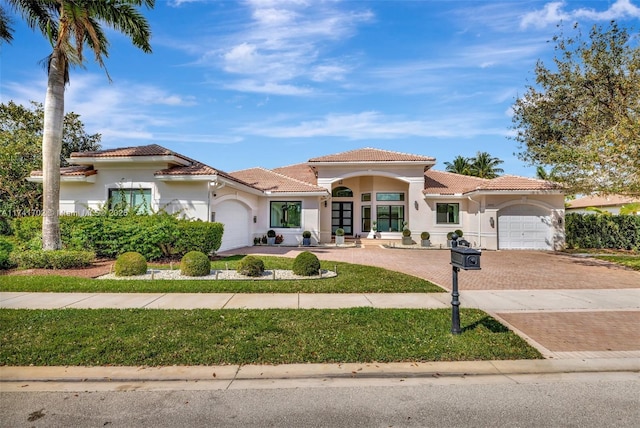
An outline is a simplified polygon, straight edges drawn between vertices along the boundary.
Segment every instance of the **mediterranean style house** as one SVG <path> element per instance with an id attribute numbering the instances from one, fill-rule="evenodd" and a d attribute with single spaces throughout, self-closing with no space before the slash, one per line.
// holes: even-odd
<path id="1" fill-rule="evenodd" d="M 567 202 L 566 211 L 567 213 L 572 212 L 584 214 L 593 214 L 597 212 L 594 208 L 602 212 L 607 212 L 616 215 L 620 214 L 621 208 L 627 205 L 636 204 L 640 204 L 640 198 L 635 198 L 628 196 L 612 194 L 614 195 L 588 195 Z M 636 215 L 640 215 L 640 212 L 635 212 Z"/>
<path id="2" fill-rule="evenodd" d="M 344 229 L 346 237 L 376 237 L 383 240 L 400 240 L 404 228 L 411 230 L 413 240 L 419 243 L 421 231 L 430 232 L 432 246 L 446 246 L 448 232 L 463 230 L 465 239 L 474 247 L 488 249 L 529 249 L 554 250 L 564 245 L 564 196 L 561 188 L 551 182 L 509 175 L 493 179 L 485 179 L 431 170 L 436 161 L 433 157 L 367 148 L 313 158 L 303 163 L 268 170 L 259 167 L 228 173 L 157 145 L 152 145 L 73 153 L 68 160 L 72 166 L 61 169 L 60 212 L 80 214 L 124 200 L 131 205 L 142 205 L 151 210 L 161 209 L 190 218 L 224 223 L 224 234 L 220 251 L 253 245 L 254 238 L 263 236 L 271 229 L 284 238 L 283 245 L 299 245 L 303 231 L 309 230 L 315 243 L 329 243 L 338 228 Z M 42 172 L 34 171 L 29 180 L 42 181 Z"/>

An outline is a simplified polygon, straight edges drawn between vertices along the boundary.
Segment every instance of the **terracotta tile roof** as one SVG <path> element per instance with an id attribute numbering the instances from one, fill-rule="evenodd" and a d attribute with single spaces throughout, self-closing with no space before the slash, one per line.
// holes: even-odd
<path id="1" fill-rule="evenodd" d="M 423 193 L 428 194 L 438 194 L 449 195 L 465 193 L 478 187 L 484 184 L 488 181 L 480 178 L 451 173 L 432 170 L 425 171 L 425 188 Z"/>
<path id="2" fill-rule="evenodd" d="M 99 172 L 91 166 L 68 166 L 66 167 L 61 167 L 60 172 L 61 176 L 85 176 L 85 177 L 97 174 Z M 30 176 L 32 177 L 36 177 L 44 175 L 41 170 L 31 171 Z"/>
<path id="3" fill-rule="evenodd" d="M 529 190 L 533 191 L 560 190 L 561 186 L 555 183 L 549 181 L 510 175 L 506 175 L 498 177 L 494 179 L 487 179 L 440 171 L 429 170 L 425 172 L 425 188 L 423 193 L 428 194 L 440 194 L 444 195 L 463 194 L 478 191 L 524 191 Z"/>
<path id="4" fill-rule="evenodd" d="M 86 157 L 101 157 L 105 158 L 120 157 L 149 156 L 161 156 L 174 155 L 182 158 L 183 156 L 156 144 L 152 144 L 150 145 L 119 148 L 82 152 L 75 152 L 71 153 L 71 158 Z"/>
<path id="5" fill-rule="evenodd" d="M 316 172 L 306 163 L 297 164 L 276 168 L 272 170 L 281 174 L 309 184 L 316 185 L 317 183 L 317 179 Z"/>
<path id="6" fill-rule="evenodd" d="M 636 202 L 640 202 L 640 198 L 635 198 L 627 196 L 617 195 L 590 195 L 570 201 L 567 204 L 569 208 L 604 207 L 607 206 L 616 206 Z"/>
<path id="7" fill-rule="evenodd" d="M 505 175 L 489 180 L 485 184 L 481 186 L 476 190 L 558 190 L 563 187 L 557 183 L 555 183 L 550 181 L 524 177 L 511 175 Z"/>
<path id="8" fill-rule="evenodd" d="M 309 163 L 322 162 L 343 162 L 347 163 L 352 162 L 404 162 L 408 161 L 413 162 L 435 162 L 435 158 L 424 156 L 398 152 L 371 148 L 364 148 L 325 156 L 309 159 Z"/>
<path id="9" fill-rule="evenodd" d="M 250 185 L 263 191 L 280 192 L 326 192 L 325 188 L 310 184 L 303 181 L 292 178 L 274 171 L 258 167 L 232 172 L 230 175 L 249 184 Z"/>

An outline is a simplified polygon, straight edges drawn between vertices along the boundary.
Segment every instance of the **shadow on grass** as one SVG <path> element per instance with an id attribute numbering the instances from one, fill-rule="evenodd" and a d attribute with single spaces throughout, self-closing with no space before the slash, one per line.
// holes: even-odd
<path id="1" fill-rule="evenodd" d="M 510 331 L 508 328 L 496 320 L 488 316 L 487 316 L 469 325 L 462 328 L 462 332 L 473 330 L 481 326 L 493 333 L 506 333 Z"/>

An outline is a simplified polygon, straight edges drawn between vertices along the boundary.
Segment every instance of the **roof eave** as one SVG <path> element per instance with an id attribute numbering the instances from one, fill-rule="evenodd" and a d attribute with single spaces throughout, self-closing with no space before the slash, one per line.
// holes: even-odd
<path id="1" fill-rule="evenodd" d="M 264 195 L 268 197 L 320 197 L 327 196 L 330 194 L 326 191 L 319 191 L 299 192 L 294 192 L 264 191 Z"/>
<path id="2" fill-rule="evenodd" d="M 362 166 L 378 166 L 383 165 L 406 166 L 433 166 L 436 164 L 436 160 L 429 161 L 423 161 L 340 161 L 326 162 L 328 161 L 320 162 L 308 162 L 308 166 L 343 166 L 347 165 Z"/>
<path id="3" fill-rule="evenodd" d="M 96 179 L 96 173 L 88 176 L 82 175 L 74 175 L 66 176 L 62 175 L 60 178 L 60 182 L 66 182 L 64 183 L 73 182 L 78 182 L 95 183 Z M 43 183 L 43 176 L 30 176 L 26 178 L 27 181 L 37 183 Z"/>

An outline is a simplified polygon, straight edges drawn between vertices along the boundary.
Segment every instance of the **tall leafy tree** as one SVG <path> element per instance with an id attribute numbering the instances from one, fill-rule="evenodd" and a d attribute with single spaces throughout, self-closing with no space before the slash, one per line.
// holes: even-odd
<path id="1" fill-rule="evenodd" d="M 11 102 L 0 105 L 0 172 L 0 217 L 8 218 L 25 215 L 34 215 L 42 210 L 42 185 L 26 181 L 31 171 L 40 169 L 42 164 L 42 140 L 44 111 L 43 104 L 32 102 L 30 108 Z M 100 150 L 100 134 L 88 134 L 84 129 L 84 125 L 77 114 L 71 112 L 64 115 L 61 157 L 61 165 L 67 165 L 67 159 L 72 152 Z"/>
<path id="2" fill-rule="evenodd" d="M 555 170 L 555 180 L 562 182 L 570 193 L 615 193 L 640 196 L 640 45 L 637 37 L 631 38 L 628 31 L 611 22 L 606 29 L 594 25 L 586 41 L 577 27 L 577 37 L 566 37 L 562 33 L 554 38 L 557 53 L 554 59 L 554 69 L 549 68 L 540 60 L 535 67 L 536 85 L 527 86 L 527 92 L 515 101 L 513 121 L 517 133 L 514 139 L 520 143 L 520 158 L 533 165 L 550 166 Z"/>
<path id="3" fill-rule="evenodd" d="M 52 51 L 48 58 L 48 78 L 44 109 L 44 121 L 42 150 L 43 166 L 43 249 L 48 250 L 59 249 L 61 245 L 58 213 L 60 186 L 60 160 L 64 111 L 64 89 L 69 80 L 69 69 L 75 65 L 83 65 L 85 60 L 84 53 L 85 44 L 93 53 L 95 60 L 101 68 L 106 68 L 102 58 L 108 57 L 108 41 L 101 25 L 106 25 L 128 36 L 134 45 L 147 53 L 151 52 L 150 39 L 151 35 L 148 23 L 137 8 L 143 6 L 152 9 L 156 0 L 6 0 L 25 20 L 31 28 L 40 30 L 51 43 Z"/>
<path id="4" fill-rule="evenodd" d="M 504 162 L 498 158 L 492 156 L 487 152 L 478 152 L 475 157 L 471 159 L 470 175 L 482 178 L 490 179 L 498 177 L 500 174 L 504 173 L 504 169 L 497 167 Z"/>
<path id="5" fill-rule="evenodd" d="M 444 162 L 445 167 L 445 171 L 463 175 L 470 175 L 471 169 L 471 164 L 470 159 L 459 155 L 454 158 L 452 162 Z"/>

